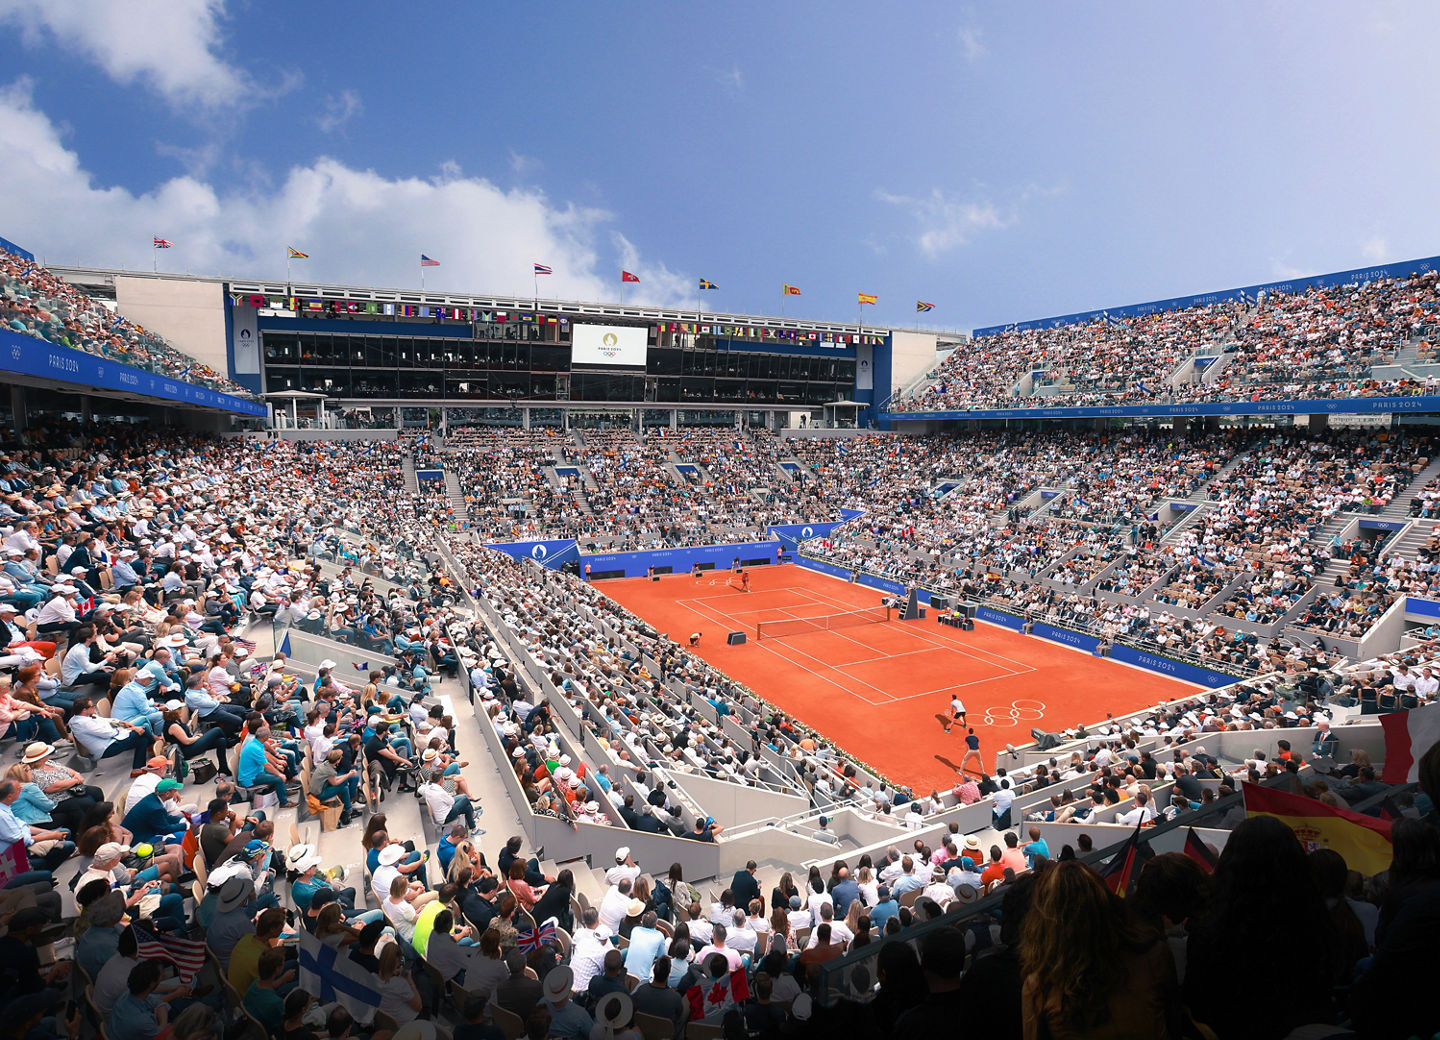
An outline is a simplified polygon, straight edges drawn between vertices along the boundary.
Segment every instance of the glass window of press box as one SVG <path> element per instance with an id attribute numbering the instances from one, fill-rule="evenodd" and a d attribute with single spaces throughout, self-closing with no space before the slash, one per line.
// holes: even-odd
<path id="1" fill-rule="evenodd" d="M 262 332 L 267 390 L 305 390 L 343 398 L 442 397 L 451 399 L 550 400 L 674 403 L 713 401 L 811 405 L 846 399 L 854 393 L 855 363 L 853 358 L 789 354 L 779 347 L 772 351 L 721 349 L 711 337 L 664 335 L 657 347 L 653 331 L 645 369 L 571 368 L 569 343 L 549 341 L 558 329 L 513 324 L 477 327 L 492 339 L 444 339 L 413 334 L 402 326 L 395 335 L 349 335 L 331 332 Z M 516 330 L 512 338 L 499 338 L 495 330 Z"/>

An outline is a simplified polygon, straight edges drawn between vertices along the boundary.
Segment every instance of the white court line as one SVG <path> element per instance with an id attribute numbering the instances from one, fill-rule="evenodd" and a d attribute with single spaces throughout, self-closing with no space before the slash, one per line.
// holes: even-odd
<path id="1" fill-rule="evenodd" d="M 872 706 L 882 706 L 893 701 L 893 697 L 886 701 L 873 701 L 798 661 L 778 651 L 772 646 L 767 646 L 763 641 L 757 640 L 752 643 L 747 643 L 772 654 L 779 659 L 793 666 L 797 666 L 810 672 L 813 678 L 833 686 L 838 690 Z M 731 622 L 728 617 L 717 620 L 714 615 L 695 606 L 686 607 L 713 623 L 724 625 Z M 884 696 L 889 696 L 882 690 L 837 669 L 832 668 L 812 657 L 826 669 L 843 675 L 847 678 L 867 686 Z M 786 647 L 792 651 L 796 648 Z"/>
<path id="2" fill-rule="evenodd" d="M 1023 674 L 1037 670 L 1036 666 L 1010 658 L 1005 655 L 979 647 L 969 647 L 943 639 L 938 639 L 928 634 L 922 629 L 905 629 L 908 633 L 934 645 L 953 650 L 961 655 L 977 659 L 984 657 L 993 657 L 1012 665 L 1021 670 L 1017 674 Z M 830 600 L 830 606 L 845 606 L 842 601 Z"/>

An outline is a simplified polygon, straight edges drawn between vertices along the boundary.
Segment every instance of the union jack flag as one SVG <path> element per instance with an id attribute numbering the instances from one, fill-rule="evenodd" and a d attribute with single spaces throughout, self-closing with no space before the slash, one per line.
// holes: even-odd
<path id="1" fill-rule="evenodd" d="M 160 249 L 167 249 L 172 247 L 173 243 L 162 238 L 154 237 L 153 240 L 153 248 Z"/>
<path id="2" fill-rule="evenodd" d="M 204 965 L 206 948 L 204 942 L 171 935 L 158 935 L 135 923 L 132 927 L 137 943 L 137 955 L 142 960 L 158 959 L 174 965 L 181 983 L 187 984 L 191 982 Z"/>
<path id="3" fill-rule="evenodd" d="M 519 932 L 517 939 L 517 949 L 523 952 L 529 952 L 540 949 L 548 942 L 554 942 L 556 938 L 556 929 L 554 923 L 548 921 L 534 930 Z"/>

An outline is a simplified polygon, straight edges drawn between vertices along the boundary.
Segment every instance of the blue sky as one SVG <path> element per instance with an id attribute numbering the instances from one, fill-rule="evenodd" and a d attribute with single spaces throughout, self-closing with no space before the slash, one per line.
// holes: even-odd
<path id="1" fill-rule="evenodd" d="M 282 277 L 287 243 L 312 254 L 295 275 L 330 282 L 416 286 L 421 251 L 442 262 L 425 273 L 428 288 L 529 293 L 532 261 L 556 269 L 540 290 L 555 297 L 693 304 L 698 276 L 718 283 L 706 309 L 776 313 L 782 281 L 802 288 L 787 313 L 849 321 L 857 290 L 879 295 L 866 322 L 913 325 L 916 298 L 936 303 L 928 322 L 952 330 L 1440 253 L 1440 216 L 1433 193 L 1440 150 L 1428 76 L 1440 7 L 1415 3 L 1288 3 L 995 5 L 811 3 L 414 5 L 216 0 L 0 0 L 0 193 L 9 203 L 0 232 L 52 261 L 149 269 L 152 233 L 174 240 L 161 265 L 202 274 Z M 621 294 L 622 266 L 643 279 Z"/>

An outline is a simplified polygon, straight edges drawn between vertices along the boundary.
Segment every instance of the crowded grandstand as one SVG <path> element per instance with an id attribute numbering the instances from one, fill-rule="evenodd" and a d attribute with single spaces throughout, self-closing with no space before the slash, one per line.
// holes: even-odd
<path id="1" fill-rule="evenodd" d="M 379 289 L 214 282 L 226 372 L 124 316 L 125 300 L 10 251 L 4 255 L 6 346 L 74 378 L 18 383 L 0 453 L 0 719 L 3 973 L 13 1037 L 554 1038 L 887 1037 L 966 1026 L 993 1036 L 1429 1036 L 1440 1017 L 1426 986 L 1440 881 L 1440 529 L 1429 262 L 1192 302 L 940 337 L 902 372 L 899 332 L 753 316 L 591 314 L 557 300 L 521 307 L 482 297 L 393 306 Z M 829 719 L 728 673 L 711 644 L 764 631 L 665 631 L 606 591 L 630 579 L 744 598 L 751 571 L 813 570 L 886 599 L 866 620 L 896 632 L 978 624 L 1186 687 L 1182 695 L 1117 712 L 1106 688 L 1083 690 L 1088 713 L 1033 732 L 984 728 L 983 690 L 947 698 L 942 728 L 904 734 L 910 756 L 963 746 L 944 783 L 922 786 L 869 764 L 875 744 L 834 740 Z M 190 419 L 168 407 L 189 389 L 138 402 L 78 379 L 78 353 L 228 396 Z M 568 368 L 569 331 L 582 320 L 639 330 L 654 359 L 624 373 Z M 413 352 L 407 378 L 386 380 L 388 350 Z"/>

